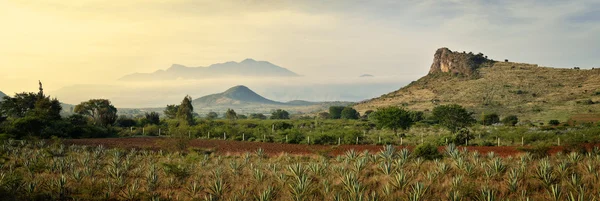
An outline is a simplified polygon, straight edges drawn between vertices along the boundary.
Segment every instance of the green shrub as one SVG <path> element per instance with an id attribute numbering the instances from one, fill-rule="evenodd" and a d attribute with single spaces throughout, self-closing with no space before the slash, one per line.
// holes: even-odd
<path id="1" fill-rule="evenodd" d="M 490 114 L 488 114 L 484 115 L 482 124 L 485 125 L 492 125 L 500 122 L 500 119 L 498 115 L 494 113 Z"/>
<path id="2" fill-rule="evenodd" d="M 414 149 L 413 154 L 415 157 L 419 157 L 428 160 L 430 160 L 442 158 L 442 154 L 439 153 L 437 146 L 434 145 L 429 143 L 425 143 L 418 146 Z"/>
<path id="3" fill-rule="evenodd" d="M 503 120 L 502 118 L 502 122 L 504 125 L 511 126 L 515 126 L 519 121 L 518 117 L 514 115 L 508 115 L 510 116 L 506 116 Z"/>
<path id="4" fill-rule="evenodd" d="M 548 123 L 549 125 L 556 126 L 560 124 L 560 121 L 558 120 L 550 120 Z"/>
<path id="5" fill-rule="evenodd" d="M 530 154 L 531 154 L 532 158 L 537 159 L 543 158 L 548 156 L 549 155 L 548 152 L 550 149 L 551 148 L 547 145 L 536 145 L 538 146 L 530 147 L 523 147 L 517 148 L 518 150 L 526 152 Z"/>

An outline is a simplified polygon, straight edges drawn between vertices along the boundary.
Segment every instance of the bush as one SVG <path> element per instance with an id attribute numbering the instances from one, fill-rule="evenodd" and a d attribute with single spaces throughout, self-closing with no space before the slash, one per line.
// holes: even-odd
<path id="1" fill-rule="evenodd" d="M 550 120 L 548 123 L 549 125 L 556 126 L 560 124 L 560 121 L 558 120 Z"/>
<path id="2" fill-rule="evenodd" d="M 461 129 L 455 134 L 451 140 L 452 143 L 459 145 L 466 144 L 467 140 L 472 141 L 470 140 L 474 139 L 474 135 L 471 135 L 469 130 L 467 129 Z"/>
<path id="3" fill-rule="evenodd" d="M 341 112 L 341 118 L 344 119 L 357 119 L 359 118 L 359 114 L 356 110 L 351 107 L 345 107 Z"/>
<path id="4" fill-rule="evenodd" d="M 513 115 L 508 115 L 510 116 L 506 116 L 503 120 L 502 118 L 502 122 L 504 125 L 511 126 L 515 126 L 519 121 L 517 116 Z"/>
<path id="5" fill-rule="evenodd" d="M 425 143 L 418 146 L 417 146 L 413 152 L 413 154 L 415 157 L 419 157 L 428 160 L 430 160 L 442 158 L 442 154 L 439 153 L 437 146 L 434 145 L 429 143 Z"/>
<path id="6" fill-rule="evenodd" d="M 488 114 L 484 115 L 482 124 L 485 125 L 492 125 L 500 122 L 499 116 L 497 114 L 493 113 L 492 114 Z"/>

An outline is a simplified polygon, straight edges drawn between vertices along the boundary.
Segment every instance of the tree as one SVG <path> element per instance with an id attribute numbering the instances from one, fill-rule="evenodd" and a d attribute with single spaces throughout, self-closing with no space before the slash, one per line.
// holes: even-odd
<path id="1" fill-rule="evenodd" d="M 381 108 L 377 111 L 370 114 L 370 118 L 374 120 L 378 128 L 388 128 L 393 130 L 396 135 L 399 128 L 404 130 L 409 128 L 413 123 L 411 117 L 410 112 L 398 107 L 387 107 L 385 108 Z"/>
<path id="2" fill-rule="evenodd" d="M 113 125 L 117 119 L 117 109 L 111 104 L 109 100 L 103 99 L 92 99 L 90 100 L 76 105 L 74 111 L 75 113 L 90 117 L 93 121 L 93 123 L 98 125 L 105 126 Z"/>
<path id="3" fill-rule="evenodd" d="M 121 127 L 132 127 L 136 125 L 136 121 L 135 120 L 124 115 L 120 115 L 116 121 L 115 125 Z"/>
<path id="4" fill-rule="evenodd" d="M 250 114 L 250 118 L 253 119 L 259 119 L 263 120 L 268 118 L 263 114 L 257 113 L 252 113 L 254 114 Z"/>
<path id="5" fill-rule="evenodd" d="M 351 107 L 346 107 L 341 111 L 341 115 L 340 115 L 342 119 L 357 119 L 359 118 L 359 114 L 356 110 Z"/>
<path id="6" fill-rule="evenodd" d="M 322 112 L 318 114 L 318 118 L 321 119 L 328 119 L 330 116 L 331 115 L 327 112 Z"/>
<path id="7" fill-rule="evenodd" d="M 248 117 L 246 115 L 241 114 L 237 115 L 238 117 L 238 119 L 248 119 Z"/>
<path id="8" fill-rule="evenodd" d="M 7 96 L 3 97 L 3 101 L 0 101 L 0 123 L 2 123 L 2 127 L 0 133 L 8 133 L 12 134 L 17 138 L 22 138 L 26 136 L 33 136 L 47 138 L 53 135 L 59 137 L 66 137 L 66 132 L 62 132 L 69 126 L 64 125 L 60 113 L 62 109 L 60 102 L 56 99 L 52 99 L 48 96 L 44 95 L 42 86 L 40 81 L 40 91 L 37 93 L 19 93 L 12 97 Z"/>
<path id="9" fill-rule="evenodd" d="M 469 112 L 461 106 L 456 104 L 451 104 L 449 105 L 441 105 L 434 108 L 432 112 L 433 118 L 438 121 L 439 124 L 447 128 L 452 132 L 455 133 L 459 130 L 467 127 L 471 125 L 476 121 L 472 116 L 472 112 Z"/>
<path id="10" fill-rule="evenodd" d="M 225 112 L 225 117 L 230 120 L 234 120 L 237 119 L 237 115 L 235 111 L 232 109 L 228 109 L 226 113 Z"/>
<path id="11" fill-rule="evenodd" d="M 34 109 L 38 113 L 43 113 L 50 116 L 55 119 L 60 117 L 60 112 L 62 108 L 59 101 L 56 99 L 50 99 L 50 97 L 40 96 L 40 94 L 32 93 L 26 93 L 25 92 L 16 94 L 14 97 L 5 96 L 0 104 L 0 111 L 8 117 L 18 118 L 25 117 L 28 112 L 33 112 Z"/>
<path id="12" fill-rule="evenodd" d="M 193 110 L 192 102 L 192 98 L 189 96 L 185 96 L 178 108 L 176 118 L 188 125 L 193 125 L 194 123 Z"/>
<path id="13" fill-rule="evenodd" d="M 210 120 L 215 119 L 219 118 L 218 117 L 218 114 L 215 112 L 209 112 L 206 116 L 206 118 Z"/>
<path id="14" fill-rule="evenodd" d="M 276 109 L 278 110 L 273 111 L 271 116 L 270 119 L 289 119 L 289 113 L 287 111 L 280 109 Z"/>
<path id="15" fill-rule="evenodd" d="M 157 125 L 160 123 L 160 118 L 158 113 L 156 112 L 153 112 L 149 113 L 145 113 L 145 115 L 144 122 L 148 124 Z"/>
<path id="16" fill-rule="evenodd" d="M 346 107 L 342 106 L 332 106 L 329 108 L 329 112 L 330 116 L 329 118 L 334 119 L 339 119 L 341 118 L 341 114 L 343 110 Z"/>
<path id="17" fill-rule="evenodd" d="M 490 114 L 486 114 L 483 116 L 482 125 L 492 125 L 500 122 L 500 119 L 498 115 L 494 113 Z"/>
<path id="18" fill-rule="evenodd" d="M 166 117 L 166 118 L 171 119 L 175 119 L 177 117 L 177 113 L 178 111 L 179 105 L 167 105 L 166 110 L 165 108 L 164 113 Z"/>
<path id="19" fill-rule="evenodd" d="M 509 115 L 502 119 L 502 122 L 504 125 L 515 126 L 519 121 L 518 117 L 515 115 Z"/>

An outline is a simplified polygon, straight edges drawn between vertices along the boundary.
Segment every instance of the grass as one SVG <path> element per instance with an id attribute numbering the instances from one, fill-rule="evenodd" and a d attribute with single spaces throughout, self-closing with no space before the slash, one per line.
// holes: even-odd
<path id="1" fill-rule="evenodd" d="M 551 119 L 568 120 L 571 115 L 584 114 L 600 114 L 598 107 L 594 105 L 576 104 L 577 101 L 585 100 L 600 101 L 600 97 L 595 94 L 600 86 L 600 70 L 578 70 L 551 68 L 528 64 L 508 62 L 496 62 L 492 67 L 479 69 L 480 77 L 476 79 L 463 78 L 444 74 L 428 75 L 399 90 L 357 105 L 354 107 L 361 112 L 368 110 L 374 110 L 380 107 L 392 105 L 402 106 L 414 110 L 427 111 L 440 104 L 458 103 L 473 111 L 478 115 L 485 113 L 497 113 L 503 117 L 511 114 L 518 115 L 520 119 L 536 122 L 546 122 Z"/>

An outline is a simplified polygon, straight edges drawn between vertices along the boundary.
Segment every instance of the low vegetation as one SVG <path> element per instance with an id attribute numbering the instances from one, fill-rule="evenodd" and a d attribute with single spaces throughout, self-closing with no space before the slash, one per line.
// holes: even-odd
<path id="1" fill-rule="evenodd" d="M 378 153 L 348 151 L 342 155 L 333 158 L 315 155 L 297 156 L 284 154 L 268 156 L 261 149 L 237 155 L 217 155 L 194 151 L 176 152 L 161 151 L 109 149 L 102 147 L 66 146 L 59 142 L 50 144 L 44 141 L 31 142 L 10 140 L 0 143 L 0 152 L 3 156 L 0 168 L 0 196 L 9 200 L 438 200 L 598 200 L 600 185 L 598 171 L 600 164 L 600 150 L 596 147 L 585 153 L 573 152 L 539 158 L 531 154 L 523 154 L 517 157 L 502 158 L 491 152 L 484 155 L 477 152 L 469 152 L 450 145 L 440 152 L 436 147 L 427 144 L 418 147 L 413 151 L 386 146 Z"/>

